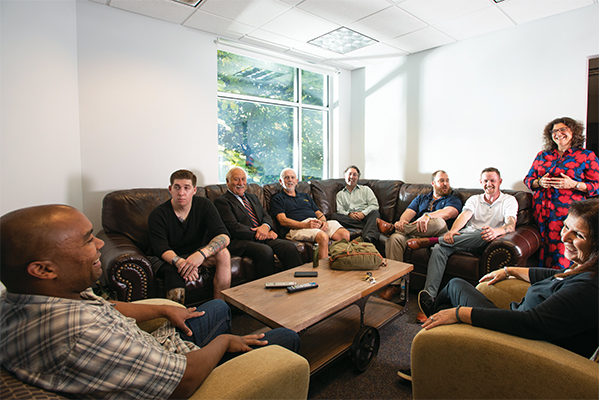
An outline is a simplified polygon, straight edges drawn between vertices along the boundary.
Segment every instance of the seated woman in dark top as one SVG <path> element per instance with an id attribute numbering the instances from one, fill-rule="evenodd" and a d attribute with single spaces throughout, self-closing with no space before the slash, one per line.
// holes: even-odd
<path id="1" fill-rule="evenodd" d="M 599 308 L 598 275 L 598 198 L 572 203 L 561 233 L 561 239 L 565 246 L 565 256 L 570 262 L 570 268 L 561 273 L 557 269 L 510 267 L 494 271 L 482 277 L 480 281 L 490 284 L 512 277 L 532 283 L 526 294 L 520 303 L 512 302 L 510 310 L 499 309 L 480 292 L 464 280 L 457 278 L 450 281 L 437 297 L 432 309 L 422 311 L 429 317 L 423 325 L 426 330 L 437 326 L 461 322 L 530 339 L 544 340 L 565 348 L 586 357 L 592 356 L 598 346 Z"/>

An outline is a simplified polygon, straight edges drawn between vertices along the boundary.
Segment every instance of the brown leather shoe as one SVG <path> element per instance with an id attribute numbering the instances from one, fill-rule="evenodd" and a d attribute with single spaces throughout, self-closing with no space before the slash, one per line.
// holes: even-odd
<path id="1" fill-rule="evenodd" d="M 398 297 L 402 288 L 398 285 L 388 285 L 388 286 L 384 288 L 378 292 L 378 296 L 383 299 L 388 301 L 392 301 Z"/>
<path id="2" fill-rule="evenodd" d="M 417 314 L 416 319 L 417 322 L 422 324 L 423 323 L 427 320 L 427 316 L 422 312 L 420 310 Z"/>
<path id="3" fill-rule="evenodd" d="M 383 220 L 384 219 L 377 218 L 376 220 L 377 226 L 380 232 L 385 235 L 389 235 L 393 233 L 395 229 L 393 224 L 390 223 Z"/>
<path id="4" fill-rule="evenodd" d="M 433 246 L 435 244 L 428 238 L 415 238 L 407 240 L 407 246 L 412 249 L 415 250 L 421 248 L 425 248 Z"/>

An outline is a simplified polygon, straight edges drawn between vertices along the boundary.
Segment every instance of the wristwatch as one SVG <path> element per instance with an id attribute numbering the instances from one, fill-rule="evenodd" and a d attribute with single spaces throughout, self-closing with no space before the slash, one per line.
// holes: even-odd
<path id="1" fill-rule="evenodd" d="M 171 263 L 174 266 L 176 266 L 177 262 L 182 258 L 176 255 L 172 258 Z"/>

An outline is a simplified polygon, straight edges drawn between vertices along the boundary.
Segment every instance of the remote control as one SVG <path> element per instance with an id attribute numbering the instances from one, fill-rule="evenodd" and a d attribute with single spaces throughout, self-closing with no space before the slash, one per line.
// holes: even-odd
<path id="1" fill-rule="evenodd" d="M 318 275 L 318 271 L 297 271 L 294 273 L 294 277 L 317 277 Z"/>
<path id="2" fill-rule="evenodd" d="M 294 281 L 289 281 L 291 282 L 269 282 L 265 283 L 265 288 L 284 288 L 295 285 L 298 283 Z"/>
<path id="3" fill-rule="evenodd" d="M 291 293 L 308 289 L 317 288 L 318 284 L 315 282 L 309 282 L 311 283 L 307 283 L 295 285 L 287 287 L 287 292 Z"/>

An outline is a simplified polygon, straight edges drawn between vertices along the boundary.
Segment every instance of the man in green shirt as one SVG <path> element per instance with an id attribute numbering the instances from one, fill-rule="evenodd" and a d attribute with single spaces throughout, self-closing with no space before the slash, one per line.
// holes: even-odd
<path id="1" fill-rule="evenodd" d="M 345 169 L 344 176 L 346 185 L 336 196 L 337 213 L 333 214 L 331 218 L 340 222 L 344 227 L 357 228 L 362 229 L 362 240 L 376 244 L 379 239 L 379 231 L 377 227 L 376 220 L 380 217 L 378 200 L 373 192 L 369 187 L 357 184 L 361 173 L 357 166 L 352 165 Z"/>

